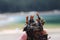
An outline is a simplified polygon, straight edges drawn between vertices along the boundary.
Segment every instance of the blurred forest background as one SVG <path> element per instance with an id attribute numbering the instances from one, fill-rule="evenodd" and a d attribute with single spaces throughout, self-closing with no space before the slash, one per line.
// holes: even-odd
<path id="1" fill-rule="evenodd" d="M 0 10 L 1 14 L 3 12 L 14 12 L 27 11 L 45 11 L 56 10 L 60 10 L 60 0 L 0 0 Z"/>
<path id="2" fill-rule="evenodd" d="M 60 15 L 60 0 L 0 0 L 0 29 L 12 29 L 19 28 L 23 28 L 25 24 L 25 18 L 28 14 L 30 16 L 31 15 L 35 15 L 35 20 L 36 18 L 36 17 L 35 13 L 36 15 L 37 10 L 40 14 L 39 14 L 42 18 L 43 16 L 43 18 L 46 22 L 44 26 L 47 28 L 60 28 L 60 17 L 59 19 Z"/>

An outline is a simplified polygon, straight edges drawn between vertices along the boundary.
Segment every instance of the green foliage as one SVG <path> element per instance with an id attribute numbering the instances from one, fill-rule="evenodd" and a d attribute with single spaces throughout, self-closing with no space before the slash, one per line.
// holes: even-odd
<path id="1" fill-rule="evenodd" d="M 0 0 L 0 12 L 14 12 L 27 11 L 45 11 L 57 9 L 60 9 L 60 0 Z"/>
<path id="2" fill-rule="evenodd" d="M 60 28 L 60 23 L 47 23 L 49 24 L 45 24 L 44 27 L 45 28 Z"/>

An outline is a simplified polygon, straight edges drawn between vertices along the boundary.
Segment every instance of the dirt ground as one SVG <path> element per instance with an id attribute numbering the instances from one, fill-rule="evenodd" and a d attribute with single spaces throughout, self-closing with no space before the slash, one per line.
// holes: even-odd
<path id="1" fill-rule="evenodd" d="M 22 30 L 2 30 L 4 31 L 0 31 L 0 40 L 17 40 L 20 36 L 22 34 Z M 60 40 L 60 29 L 58 28 L 54 28 L 56 29 L 46 29 L 48 33 L 51 38 L 51 39 L 48 40 Z"/>

